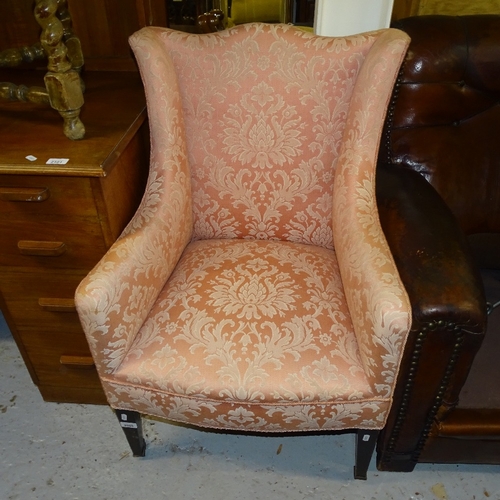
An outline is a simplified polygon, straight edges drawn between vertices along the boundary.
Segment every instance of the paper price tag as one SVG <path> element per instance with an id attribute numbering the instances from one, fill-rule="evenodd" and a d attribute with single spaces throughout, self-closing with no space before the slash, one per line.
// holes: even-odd
<path id="1" fill-rule="evenodd" d="M 70 159 L 66 158 L 49 158 L 51 159 L 47 160 L 46 164 L 51 165 L 64 165 L 68 163 Z"/>
<path id="2" fill-rule="evenodd" d="M 128 422 L 120 422 L 121 427 L 124 428 L 134 428 L 134 429 L 138 428 L 138 427 L 136 423 Z"/>

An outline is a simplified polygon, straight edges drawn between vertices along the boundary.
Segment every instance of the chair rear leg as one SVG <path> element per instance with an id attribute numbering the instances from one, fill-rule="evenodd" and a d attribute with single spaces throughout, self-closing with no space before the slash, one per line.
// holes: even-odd
<path id="1" fill-rule="evenodd" d="M 117 408 L 116 413 L 117 417 L 124 432 L 131 449 L 134 457 L 145 457 L 146 444 L 143 436 L 141 416 L 138 412 L 127 410 L 118 410 Z"/>
<path id="2" fill-rule="evenodd" d="M 367 479 L 367 472 L 376 444 L 378 436 L 380 432 L 379 430 L 365 430 L 361 429 L 357 431 L 356 446 L 356 458 L 354 470 L 354 478 L 365 480 Z"/>

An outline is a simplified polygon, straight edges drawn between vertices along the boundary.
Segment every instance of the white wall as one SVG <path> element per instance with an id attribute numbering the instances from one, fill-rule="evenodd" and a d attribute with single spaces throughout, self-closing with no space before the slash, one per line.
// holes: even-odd
<path id="1" fill-rule="evenodd" d="M 343 36 L 353 34 L 384 28 L 389 26 L 394 0 L 316 0 L 314 30 L 316 34 L 324 36 Z"/>

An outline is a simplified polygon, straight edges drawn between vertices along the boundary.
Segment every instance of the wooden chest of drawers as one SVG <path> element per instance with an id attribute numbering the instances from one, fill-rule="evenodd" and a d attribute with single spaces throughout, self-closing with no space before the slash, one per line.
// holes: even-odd
<path id="1" fill-rule="evenodd" d="M 61 118 L 51 109 L 23 103 L 0 103 L 0 306 L 32 377 L 46 401 L 89 403 L 106 403 L 74 305 L 73 297 L 76 286 L 112 244 L 135 212 L 143 193 L 147 175 L 149 149 L 144 95 L 138 73 L 86 73 L 85 105 L 81 114 L 86 130 L 86 138 L 74 143 L 62 135 Z M 24 83 L 35 75 L 29 74 L 16 78 Z"/>

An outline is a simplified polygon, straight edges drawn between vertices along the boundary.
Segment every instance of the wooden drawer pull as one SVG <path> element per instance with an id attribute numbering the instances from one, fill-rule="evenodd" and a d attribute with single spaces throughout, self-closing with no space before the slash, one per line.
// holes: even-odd
<path id="1" fill-rule="evenodd" d="M 18 242 L 18 248 L 21 254 L 25 255 L 36 256 L 59 256 L 63 254 L 66 250 L 66 246 L 63 242 L 45 241 L 40 241 L 22 240 Z"/>
<path id="2" fill-rule="evenodd" d="M 40 188 L 32 188 L 0 187 L 0 200 L 4 201 L 27 202 L 42 202 L 48 199 L 50 195 L 49 189 L 44 187 Z"/>
<path id="3" fill-rule="evenodd" d="M 74 299 L 54 298 L 39 298 L 38 302 L 40 307 L 45 311 L 56 312 L 75 312 L 76 310 Z"/>
<path id="4" fill-rule="evenodd" d="M 94 366 L 93 358 L 89 355 L 62 355 L 60 358 L 60 364 L 68 366 L 86 368 L 90 368 Z"/>

